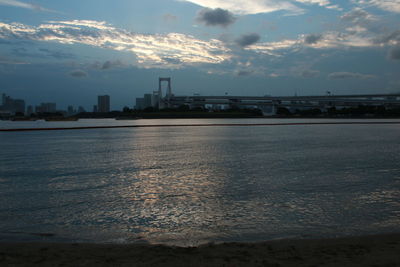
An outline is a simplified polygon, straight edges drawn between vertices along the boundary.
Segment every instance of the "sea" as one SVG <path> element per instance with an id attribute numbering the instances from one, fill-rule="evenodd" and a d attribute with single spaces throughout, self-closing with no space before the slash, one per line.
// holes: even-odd
<path id="1" fill-rule="evenodd" d="M 400 232 L 400 120 L 314 119 L 162 119 L 144 120 L 82 119 L 75 122 L 48 122 L 42 121 L 22 122 L 0 121 L 0 128 L 36 128 L 131 125 L 175 125 L 170 127 L 151 127 L 13 132 L 0 132 L 0 242 L 150 243 L 183 246 L 195 246 L 200 244 L 238 241 L 249 242 L 287 238 L 320 238 Z M 348 124 L 355 121 L 370 122 L 392 121 L 398 124 Z M 282 125 L 246 126 L 242 124 L 275 124 L 300 122 L 304 125 Z M 207 127 L 193 126 L 180 127 L 179 124 L 231 124 Z M 311 123 L 335 122 L 347 124 L 324 125 Z"/>

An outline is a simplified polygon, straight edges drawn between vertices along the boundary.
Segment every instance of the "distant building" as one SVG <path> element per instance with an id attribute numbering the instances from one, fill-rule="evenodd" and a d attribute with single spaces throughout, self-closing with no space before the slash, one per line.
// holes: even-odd
<path id="1" fill-rule="evenodd" d="M 106 95 L 102 95 L 104 96 L 98 96 L 98 112 L 105 113 L 111 112 L 110 111 L 110 96 Z"/>
<path id="2" fill-rule="evenodd" d="M 145 99 L 143 98 L 136 98 L 136 102 L 135 109 L 139 110 L 143 110 L 145 107 Z"/>
<path id="3" fill-rule="evenodd" d="M 152 94 L 144 94 L 144 108 L 151 107 L 153 106 L 152 99 L 153 101 L 152 97 L 153 98 Z"/>
<path id="4" fill-rule="evenodd" d="M 34 113 L 33 105 L 32 107 L 30 104 L 27 108 L 27 113 L 26 111 L 27 115 L 30 115 Z"/>
<path id="5" fill-rule="evenodd" d="M 14 110 L 17 114 L 17 112 L 20 113 L 25 113 L 25 101 L 23 100 L 15 99 L 13 102 Z"/>
<path id="6" fill-rule="evenodd" d="M 81 106 L 79 106 L 78 109 L 78 113 L 82 113 L 87 111 Z"/>
<path id="7" fill-rule="evenodd" d="M 157 91 L 153 91 L 152 98 L 152 105 L 154 108 L 158 108 L 159 106 L 159 92 Z"/>
<path id="8" fill-rule="evenodd" d="M 76 111 L 72 105 L 70 105 L 69 107 L 68 105 L 67 111 L 67 115 L 70 116 L 76 114 Z"/>
<path id="9" fill-rule="evenodd" d="M 144 94 L 144 97 L 142 98 L 136 98 L 136 102 L 135 109 L 142 110 L 149 107 L 154 107 L 158 106 L 158 94 L 156 96 L 153 94 Z M 155 92 L 158 93 L 157 91 Z"/>
<path id="10" fill-rule="evenodd" d="M 8 112 L 12 114 L 19 113 L 25 113 L 25 101 L 20 99 L 14 99 L 9 96 L 5 95 L 7 94 L 2 94 L 2 105 L 0 106 L 0 110 L 4 112 Z"/>
<path id="11" fill-rule="evenodd" d="M 97 113 L 98 112 L 98 108 L 97 105 L 94 105 L 93 108 L 93 113 Z"/>
<path id="12" fill-rule="evenodd" d="M 56 103 L 41 103 L 41 105 L 35 107 L 35 112 L 38 113 L 54 113 L 57 111 L 56 107 Z"/>

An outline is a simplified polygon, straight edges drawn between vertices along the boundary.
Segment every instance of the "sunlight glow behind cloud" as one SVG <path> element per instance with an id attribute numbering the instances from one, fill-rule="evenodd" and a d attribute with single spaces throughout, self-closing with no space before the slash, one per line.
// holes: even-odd
<path id="1" fill-rule="evenodd" d="M 179 33 L 157 34 L 140 34 L 117 28 L 103 21 L 81 20 L 72 21 L 52 21 L 36 26 L 31 26 L 19 23 L 6 23 L 0 22 L 0 39 L 45 41 L 66 44 L 81 44 L 135 54 L 136 60 L 132 64 L 145 68 L 181 68 L 185 66 L 192 66 L 202 64 L 219 64 L 226 67 L 225 63 L 232 64 L 243 57 L 248 57 L 234 48 L 238 42 L 238 38 L 235 43 L 226 43 L 216 39 L 202 40 L 189 35 Z M 258 42 L 260 38 L 257 34 L 249 35 L 254 38 L 246 41 L 242 46 L 245 52 L 251 52 L 270 57 L 281 57 L 289 53 L 296 53 L 306 48 L 311 49 L 337 49 L 377 47 L 398 45 L 400 41 L 398 31 L 378 35 L 359 25 L 359 20 L 350 19 L 350 24 L 346 24 L 343 31 L 331 31 L 315 34 L 300 34 L 297 38 L 268 42 Z"/>
<path id="2" fill-rule="evenodd" d="M 297 2 L 298 3 L 310 5 L 318 5 L 329 9 L 333 9 L 342 10 L 337 5 L 333 5 L 329 0 L 293 0 L 289 1 L 279 0 L 247 0 L 244 4 L 242 0 L 177 0 L 180 1 L 190 2 L 203 7 L 215 9 L 216 8 L 220 8 L 228 10 L 233 13 L 239 15 L 247 15 L 264 13 L 268 13 L 278 11 L 285 11 L 292 15 L 302 14 L 306 11 L 294 4 Z"/>
<path id="3" fill-rule="evenodd" d="M 120 51 L 131 52 L 137 56 L 138 62 L 142 67 L 149 67 L 153 66 L 162 67 L 179 67 L 182 65 L 190 65 L 200 63 L 216 64 L 224 61 L 230 59 L 229 50 L 221 41 L 214 39 L 207 41 L 200 40 L 188 35 L 176 33 L 171 33 L 163 35 L 159 34 L 137 34 L 110 26 L 103 22 L 84 20 L 75 20 L 73 21 L 51 21 L 46 24 L 42 24 L 37 27 L 16 23 L 9 24 L 0 22 L 0 38 L 5 39 L 25 39 L 39 41 L 51 41 L 66 44 L 73 44 L 77 43 Z"/>
<path id="4" fill-rule="evenodd" d="M 301 9 L 296 6 L 288 1 L 264 0 L 248 0 L 244 3 L 240 0 L 178 0 L 183 1 L 190 2 L 203 7 L 215 9 L 216 8 L 220 8 L 228 10 L 233 13 L 239 15 L 244 15 L 264 13 L 268 13 L 281 10 L 285 10 L 294 13 L 303 13 Z"/>

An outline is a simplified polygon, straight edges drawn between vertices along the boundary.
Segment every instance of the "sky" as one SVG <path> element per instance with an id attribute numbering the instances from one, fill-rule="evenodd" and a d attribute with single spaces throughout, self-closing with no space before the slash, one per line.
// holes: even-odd
<path id="1" fill-rule="evenodd" d="M 112 109 L 121 109 L 125 106 L 134 107 L 135 98 L 158 89 L 158 77 L 171 77 L 173 93 L 177 95 L 270 95 L 274 96 L 305 95 L 348 94 L 400 93 L 400 0 L 234 0 L 70 0 L 66 1 L 42 0 L 0 0 L 0 92 L 25 100 L 28 105 L 37 105 L 42 102 L 56 102 L 59 109 L 66 109 L 67 105 L 82 106 L 90 111 L 97 100 L 97 95 L 110 94 Z"/>

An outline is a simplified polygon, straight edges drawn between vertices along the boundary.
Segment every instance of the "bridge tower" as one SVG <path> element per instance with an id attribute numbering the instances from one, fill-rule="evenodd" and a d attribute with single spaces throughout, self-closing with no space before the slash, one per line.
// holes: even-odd
<path id="1" fill-rule="evenodd" d="M 170 100 L 172 96 L 171 79 L 170 77 L 164 78 L 160 77 L 159 80 L 158 99 L 159 97 L 159 108 L 164 108 L 166 103 L 167 107 L 170 107 Z M 167 92 L 164 100 L 162 92 L 162 82 L 166 82 L 168 83 Z"/>

